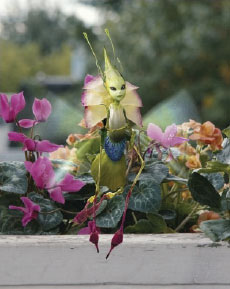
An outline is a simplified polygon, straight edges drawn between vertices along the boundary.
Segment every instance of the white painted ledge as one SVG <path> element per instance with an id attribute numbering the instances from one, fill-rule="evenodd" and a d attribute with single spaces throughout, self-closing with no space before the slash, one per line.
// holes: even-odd
<path id="1" fill-rule="evenodd" d="M 228 243 L 223 242 L 216 244 L 206 238 L 201 234 L 166 234 L 162 235 L 125 235 L 123 244 L 115 249 L 107 261 L 105 257 L 110 247 L 111 235 L 100 235 L 100 254 L 96 253 L 94 246 L 88 242 L 88 236 L 0 236 L 0 288 L 20 288 L 49 289 L 58 288 L 68 289 L 72 288 L 83 289 L 93 289 L 106 288 L 110 289 L 127 288 L 152 288 L 156 289 L 165 288 L 169 289 L 186 288 L 206 289 L 211 288 L 230 288 L 230 275 L 229 271 L 230 255 L 230 249 Z"/>

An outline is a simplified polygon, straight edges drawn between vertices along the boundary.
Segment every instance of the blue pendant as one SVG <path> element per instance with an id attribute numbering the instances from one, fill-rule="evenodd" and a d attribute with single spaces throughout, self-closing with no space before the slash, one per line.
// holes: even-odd
<path id="1" fill-rule="evenodd" d="M 126 141 L 125 139 L 119 142 L 112 142 L 109 136 L 108 135 L 105 139 L 104 147 L 105 151 L 109 158 L 113 161 L 119 161 L 122 157 L 124 153 Z"/>

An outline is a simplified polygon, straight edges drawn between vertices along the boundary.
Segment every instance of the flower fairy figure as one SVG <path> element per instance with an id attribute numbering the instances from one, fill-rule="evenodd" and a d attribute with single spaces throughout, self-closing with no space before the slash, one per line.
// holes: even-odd
<path id="1" fill-rule="evenodd" d="M 140 111 L 140 107 L 142 107 L 142 102 L 137 92 L 137 87 L 126 81 L 114 64 L 113 65 L 104 47 L 104 59 L 105 67 L 103 73 L 99 64 L 95 53 L 89 41 L 86 33 L 83 33 L 96 60 L 96 64 L 100 75 L 95 77 L 90 75 L 85 76 L 84 91 L 82 95 L 82 104 L 85 108 L 84 121 L 86 128 L 92 128 L 101 121 L 104 125 L 101 131 L 101 138 L 100 153 L 95 157 L 91 167 L 91 173 L 96 183 L 95 204 L 98 197 L 101 196 L 100 190 L 100 186 L 106 186 L 116 194 L 116 192 L 121 192 L 126 183 L 126 160 L 125 155 L 126 143 L 132 139 L 134 134 L 132 129 L 132 125 L 142 126 L 142 121 Z M 119 234 L 123 234 L 123 226 L 131 192 L 136 183 L 139 176 L 144 167 L 144 163 L 135 145 L 132 148 L 129 144 L 130 149 L 135 150 L 141 161 L 141 167 L 134 181 L 129 194 L 127 195 L 125 209 Z M 115 57 L 114 47 L 107 28 L 105 31 L 111 43 L 114 56 Z"/>

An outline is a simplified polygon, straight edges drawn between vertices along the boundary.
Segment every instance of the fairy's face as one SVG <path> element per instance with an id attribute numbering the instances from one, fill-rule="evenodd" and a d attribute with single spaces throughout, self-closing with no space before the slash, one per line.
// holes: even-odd
<path id="1" fill-rule="evenodd" d="M 111 71 L 106 74 L 105 85 L 106 89 L 113 100 L 120 102 L 125 96 L 126 90 L 126 86 L 125 81 L 118 71 L 114 70 L 112 71 Z"/>
<path id="2" fill-rule="evenodd" d="M 113 100 L 119 102 L 125 97 L 126 90 L 126 86 L 124 78 L 123 78 L 119 72 L 111 63 L 106 51 L 106 49 L 104 49 L 105 66 L 104 77 L 104 84 L 107 91 Z"/>

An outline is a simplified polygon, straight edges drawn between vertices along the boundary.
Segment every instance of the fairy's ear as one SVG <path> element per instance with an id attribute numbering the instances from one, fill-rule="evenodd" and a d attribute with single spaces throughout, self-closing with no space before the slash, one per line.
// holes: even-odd
<path id="1" fill-rule="evenodd" d="M 86 40 L 88 44 L 95 59 L 97 68 L 98 68 L 98 71 L 104 82 L 104 75 L 98 61 L 98 59 L 95 52 L 94 51 L 94 50 L 88 38 L 88 36 L 86 32 L 83 32 L 84 37 Z"/>

